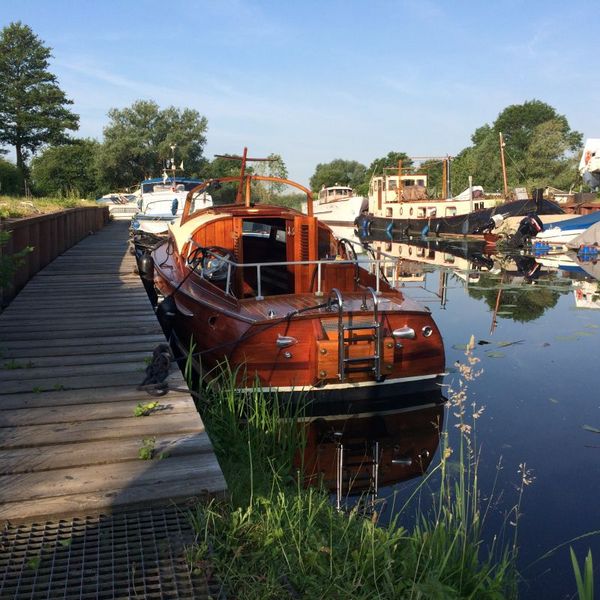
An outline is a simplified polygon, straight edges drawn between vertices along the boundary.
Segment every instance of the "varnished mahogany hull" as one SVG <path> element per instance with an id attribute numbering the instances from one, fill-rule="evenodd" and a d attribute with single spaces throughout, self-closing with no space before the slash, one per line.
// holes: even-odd
<path id="1" fill-rule="evenodd" d="M 238 373 L 239 388 L 253 387 L 257 379 L 261 387 L 276 391 L 279 398 L 303 402 L 318 400 L 323 413 L 353 404 L 356 411 L 363 405 L 372 408 L 375 403 L 428 389 L 439 389 L 445 366 L 443 342 L 439 331 L 429 312 L 393 311 L 379 313 L 384 325 L 384 344 L 381 369 L 384 381 L 376 382 L 372 372 L 349 373 L 347 382 L 339 382 L 338 356 L 337 315 L 322 307 L 288 319 L 283 316 L 249 322 L 233 310 L 213 302 L 210 296 L 193 298 L 181 292 L 174 295 L 178 309 L 174 321 L 174 328 L 184 348 L 189 348 L 192 341 L 196 352 L 200 354 L 202 369 L 206 374 L 226 360 L 232 368 L 241 367 Z M 363 357 L 374 354 L 374 342 L 356 341 L 347 352 L 350 357 Z M 409 326 L 416 332 L 416 339 L 395 340 L 391 335 L 394 330 Z M 322 299 L 306 294 L 295 300 L 307 306 L 323 304 Z M 277 342 L 280 337 L 294 338 L 294 343 L 282 349 Z M 168 282 L 158 281 L 163 294 L 170 294 L 174 289 Z M 352 313 L 354 319 L 369 319 L 369 313 Z M 431 327 L 432 334 L 426 338 L 422 332 Z M 282 306 L 287 306 L 291 299 L 282 300 Z"/>
<path id="2" fill-rule="evenodd" d="M 378 472 L 378 483 L 380 487 L 422 476 L 428 468 L 438 447 L 444 414 L 443 399 L 438 394 L 438 400 L 424 406 L 413 406 L 400 410 L 341 417 L 337 416 L 315 419 L 300 425 L 306 428 L 306 446 L 295 458 L 296 465 L 304 467 L 305 485 L 322 483 L 331 490 L 336 489 L 336 470 L 339 458 L 338 449 L 343 445 L 343 494 L 360 493 L 368 489 L 372 482 L 373 459 L 376 452 L 379 465 Z M 374 447 L 375 441 L 379 444 L 378 449 Z"/>

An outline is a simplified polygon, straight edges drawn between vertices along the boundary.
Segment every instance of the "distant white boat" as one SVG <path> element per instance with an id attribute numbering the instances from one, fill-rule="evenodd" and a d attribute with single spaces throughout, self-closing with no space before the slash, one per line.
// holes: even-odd
<path id="1" fill-rule="evenodd" d="M 330 226 L 336 237 L 349 239 L 356 242 L 361 242 L 355 233 L 355 219 L 361 214 L 361 209 L 366 208 L 368 202 L 364 197 L 355 195 L 352 187 L 337 185 L 327 187 L 323 186 L 313 204 L 313 214 L 320 221 Z M 306 203 L 303 203 L 302 211 L 306 213 Z"/>
<path id="2" fill-rule="evenodd" d="M 117 219 L 131 219 L 134 214 L 138 211 L 138 205 L 137 203 L 139 196 L 138 194 L 131 194 L 114 192 L 105 195 L 95 201 L 99 204 L 108 206 L 109 212 L 112 218 Z"/>
<path id="3" fill-rule="evenodd" d="M 569 245 L 591 227 L 600 221 L 600 210 L 586 215 L 578 216 L 561 221 L 552 224 L 536 235 L 533 242 L 540 242 L 556 246 L 564 246 Z"/>
<path id="4" fill-rule="evenodd" d="M 596 190 L 600 189 L 600 138 L 589 138 L 585 144 L 579 166 L 579 170 L 582 176 L 584 182 L 592 188 Z"/>
<path id="5" fill-rule="evenodd" d="M 201 184 L 203 180 L 168 175 L 166 170 L 162 178 L 147 179 L 141 182 L 140 189 L 140 196 L 138 202 L 138 210 L 132 218 L 131 229 L 135 242 L 139 243 L 143 237 L 161 237 L 167 235 L 169 226 L 180 219 L 188 192 Z M 213 203 L 210 194 L 205 194 L 202 198 L 195 201 L 202 203 L 196 209 L 211 207 Z"/>

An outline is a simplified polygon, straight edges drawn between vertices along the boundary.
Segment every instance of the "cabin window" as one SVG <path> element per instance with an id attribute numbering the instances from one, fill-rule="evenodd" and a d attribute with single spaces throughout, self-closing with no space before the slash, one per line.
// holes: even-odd
<path id="1" fill-rule="evenodd" d="M 431 218 L 437 217 L 436 216 L 437 211 L 436 207 L 428 207 L 427 210 L 427 216 Z"/>
<path id="2" fill-rule="evenodd" d="M 444 254 L 443 261 L 444 259 L 444 263 L 449 264 L 454 264 L 455 260 L 455 257 L 451 254 Z"/>
<path id="3" fill-rule="evenodd" d="M 425 255 L 425 248 L 418 248 L 416 252 L 416 256 L 420 257 L 424 257 Z"/>
<path id="4" fill-rule="evenodd" d="M 418 179 L 417 181 L 417 185 L 424 187 L 426 186 L 425 180 L 423 179 Z"/>
<path id="5" fill-rule="evenodd" d="M 445 210 L 445 216 L 448 217 L 454 216 L 457 214 L 457 210 L 455 206 L 447 206 Z"/>
<path id="6" fill-rule="evenodd" d="M 426 208 L 424 207 L 418 207 L 417 210 L 417 218 L 425 218 L 426 214 Z"/>
<path id="7" fill-rule="evenodd" d="M 392 244 L 391 242 L 387 242 L 385 248 L 385 249 L 387 252 L 391 252 L 392 250 Z"/>
<path id="8" fill-rule="evenodd" d="M 386 217 L 392 217 L 393 215 L 393 209 L 391 207 L 387 207 L 386 210 Z"/>
<path id="9" fill-rule="evenodd" d="M 474 210 L 484 209 L 484 202 L 475 202 L 474 205 Z"/>
<path id="10" fill-rule="evenodd" d="M 395 180 L 388 180 L 388 188 L 390 191 L 398 189 L 397 188 L 397 181 Z"/>
<path id="11" fill-rule="evenodd" d="M 415 185 L 415 180 L 413 179 L 407 179 L 403 180 L 403 185 L 406 187 L 411 187 Z"/>
<path id="12" fill-rule="evenodd" d="M 393 278 L 394 274 L 394 270 L 393 266 L 387 266 L 386 269 L 386 277 L 389 278 Z"/>

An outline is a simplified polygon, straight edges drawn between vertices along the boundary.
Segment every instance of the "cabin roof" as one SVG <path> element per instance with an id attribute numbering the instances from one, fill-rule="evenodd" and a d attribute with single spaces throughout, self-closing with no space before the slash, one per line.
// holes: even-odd
<path id="1" fill-rule="evenodd" d="M 184 245 L 197 229 L 213 221 L 235 217 L 245 217 L 249 219 L 262 217 L 269 218 L 281 218 L 288 219 L 297 216 L 302 216 L 304 213 L 295 209 L 273 205 L 256 205 L 252 207 L 247 207 L 241 204 L 230 204 L 226 205 L 209 207 L 193 213 L 192 217 L 182 225 L 178 222 L 169 226 L 172 235 L 175 241 L 178 252 L 182 251 Z"/>

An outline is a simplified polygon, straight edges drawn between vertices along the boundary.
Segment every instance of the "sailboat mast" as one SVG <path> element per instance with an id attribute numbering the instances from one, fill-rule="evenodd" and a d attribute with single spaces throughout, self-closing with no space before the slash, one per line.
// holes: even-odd
<path id="1" fill-rule="evenodd" d="M 505 160 L 504 152 L 504 148 L 505 144 L 503 138 L 502 132 L 500 132 L 499 135 L 500 150 L 502 170 L 503 177 L 504 193 L 504 197 L 507 198 L 508 196 L 508 191 L 507 176 Z"/>
<path id="2" fill-rule="evenodd" d="M 447 161 L 448 163 L 447 157 L 442 160 L 442 198 L 444 199 L 448 198 L 447 179 Z"/>

